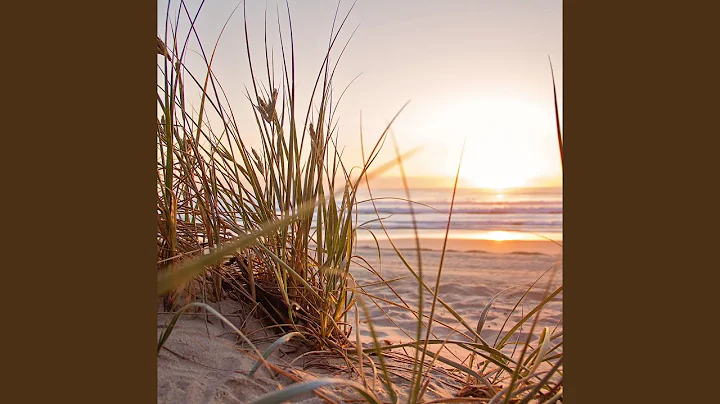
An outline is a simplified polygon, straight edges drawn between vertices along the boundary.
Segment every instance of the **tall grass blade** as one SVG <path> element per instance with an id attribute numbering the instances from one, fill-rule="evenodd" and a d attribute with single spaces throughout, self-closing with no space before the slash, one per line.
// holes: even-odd
<path id="1" fill-rule="evenodd" d="M 546 327 L 544 327 L 539 339 L 540 339 L 540 345 L 537 351 L 533 364 L 530 369 L 528 373 L 533 373 L 537 370 L 540 365 L 544 360 L 547 353 L 550 347 L 550 340 L 549 329 Z"/>
<path id="2" fill-rule="evenodd" d="M 276 350 L 282 345 L 286 343 L 294 337 L 300 337 L 303 335 L 299 332 L 292 332 L 282 336 L 282 337 L 278 339 L 269 347 L 263 352 L 262 357 L 266 359 Z M 250 377 L 252 377 L 262 363 L 259 359 L 258 362 L 254 365 L 249 374 Z"/>
<path id="3" fill-rule="evenodd" d="M 562 363 L 562 358 L 560 358 L 553 366 L 551 370 L 546 373 L 546 374 L 540 382 L 536 384 L 534 389 L 518 404 L 529 404 L 531 399 L 537 395 L 550 379 L 558 370 Z"/>
<path id="4" fill-rule="evenodd" d="M 383 374 L 383 383 L 393 404 L 398 403 L 398 396 L 394 388 L 390 378 L 388 368 L 382 351 L 382 347 L 377 336 L 374 326 L 372 323 L 369 311 L 362 298 L 358 297 L 357 301 L 361 307 L 363 313 L 368 320 L 367 322 L 369 327 L 374 346 L 368 350 L 363 349 L 364 352 L 372 352 L 376 353 L 380 363 L 381 370 Z M 358 333 L 361 331 L 357 330 L 355 331 Z M 358 359 L 362 361 L 362 358 Z"/>
<path id="5" fill-rule="evenodd" d="M 516 324 L 512 327 L 496 346 L 500 349 L 504 346 L 514 333 L 538 311 L 548 303 L 563 290 L 563 286 L 559 286 L 553 293 L 548 296 L 541 302 L 529 312 Z"/>
<path id="6" fill-rule="evenodd" d="M 505 292 L 513 288 L 515 286 L 511 286 L 499 292 L 491 298 L 489 302 L 485 306 L 482 311 L 476 328 L 476 334 L 480 335 L 483 328 L 488 315 L 490 309 L 498 297 Z M 472 368 L 475 358 L 475 353 L 470 358 L 469 367 Z M 476 336 L 475 343 L 479 342 Z M 466 381 L 469 382 L 469 379 Z"/>
<path id="7" fill-rule="evenodd" d="M 283 389 L 266 394 L 253 401 L 252 404 L 274 404 L 283 403 L 299 395 L 310 392 L 322 387 L 332 385 L 348 386 L 360 393 L 367 402 L 373 404 L 380 404 L 373 394 L 359 384 L 348 380 L 333 378 L 320 378 L 310 381 L 294 384 Z"/>
<path id="8" fill-rule="evenodd" d="M 426 342 L 430 338 L 438 297 L 440 292 L 440 286 L 442 271 L 446 253 L 447 245 L 452 219 L 459 176 L 463 158 L 466 142 L 465 140 L 462 147 L 454 184 L 453 189 L 447 223 L 446 227 L 438 270 L 431 306 L 425 337 Z M 424 363 L 427 350 L 427 342 L 422 349 L 422 354 L 420 360 L 420 364 Z M 419 390 L 418 395 L 415 399 L 419 400 L 424 392 L 424 388 Z M 422 384 L 422 377 L 418 376 L 417 380 L 418 384 Z M 427 378 L 432 367 L 428 367 L 425 377 Z"/>
<path id="9" fill-rule="evenodd" d="M 561 164 L 561 167 L 564 167 L 563 152 L 563 141 L 562 137 L 558 105 L 557 100 L 557 96 L 556 87 L 553 68 L 552 67 L 552 63 L 549 56 L 548 56 L 550 64 L 553 86 L 554 103 L 556 123 L 557 132 L 559 148 Z"/>

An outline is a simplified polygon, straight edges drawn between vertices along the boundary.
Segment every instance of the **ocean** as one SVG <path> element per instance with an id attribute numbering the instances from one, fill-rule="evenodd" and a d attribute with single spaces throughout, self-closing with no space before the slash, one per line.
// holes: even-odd
<path id="1" fill-rule="evenodd" d="M 549 239 L 562 242 L 563 214 L 562 187 L 546 187 L 542 188 L 522 188 L 502 190 L 493 190 L 470 188 L 459 188 L 456 193 L 449 235 L 450 239 L 503 240 L 538 240 Z M 375 236 L 383 234 L 378 215 L 392 239 L 414 238 L 413 213 L 420 238 L 444 238 L 452 196 L 452 189 L 440 188 L 410 189 L 410 198 L 413 202 L 411 208 L 403 189 L 372 189 L 373 204 L 367 189 L 358 191 L 357 220 L 359 229 L 358 240 L 371 240 Z"/>

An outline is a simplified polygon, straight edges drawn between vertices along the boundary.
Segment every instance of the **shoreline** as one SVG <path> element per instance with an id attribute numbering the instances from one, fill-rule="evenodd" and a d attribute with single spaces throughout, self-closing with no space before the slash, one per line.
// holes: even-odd
<path id="1" fill-rule="evenodd" d="M 544 254 L 552 256 L 563 255 L 562 241 L 555 242 L 546 240 L 504 240 L 500 241 L 473 239 L 452 238 L 447 240 L 446 252 L 459 253 L 485 253 L 508 254 Z M 444 240 L 433 238 L 420 238 L 420 251 L 442 252 Z M 400 250 L 415 250 L 417 246 L 415 239 L 404 238 L 392 240 L 396 247 Z M 358 240 L 356 246 L 358 250 L 376 250 L 377 246 L 374 240 Z M 387 239 L 378 239 L 378 244 L 381 250 L 392 250 L 393 246 Z"/>

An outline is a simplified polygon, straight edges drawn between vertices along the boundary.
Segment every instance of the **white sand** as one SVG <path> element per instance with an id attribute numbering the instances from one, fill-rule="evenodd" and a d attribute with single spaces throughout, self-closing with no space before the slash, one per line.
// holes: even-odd
<path id="1" fill-rule="evenodd" d="M 516 241 L 499 243 L 489 242 L 479 242 L 469 243 L 463 246 L 472 250 L 486 252 L 469 252 L 455 251 L 446 253 L 442 270 L 439 296 L 469 323 L 475 327 L 483 309 L 493 296 L 508 288 L 513 287 L 499 296 L 490 310 L 481 336 L 488 342 L 492 343 L 506 318 L 529 287 L 546 271 L 550 270 L 527 295 L 515 310 L 508 323 L 512 326 L 543 299 L 550 281 L 550 292 L 554 291 L 562 282 L 561 248 L 548 242 L 531 243 Z M 411 308 L 418 309 L 418 284 L 394 251 L 382 249 L 382 261 L 378 259 L 376 247 L 367 247 L 357 250 L 387 280 L 407 276 L 405 279 L 392 283 L 394 289 Z M 378 337 L 406 343 L 410 339 L 390 321 L 377 306 L 373 305 L 372 321 L 380 330 Z M 537 327 L 555 327 L 562 322 L 562 292 L 543 309 Z M 440 251 L 421 251 L 423 276 L 430 287 L 435 287 L 441 255 Z M 394 321 L 411 336 L 415 336 L 416 320 L 409 312 L 381 302 L 381 307 L 387 310 Z M 352 271 L 360 285 L 379 281 L 378 277 L 361 268 L 357 267 Z M 457 328 L 461 324 L 438 303 L 436 310 L 436 319 Z M 416 252 L 407 244 L 403 244 L 400 251 L 416 272 L 419 266 Z M 402 303 L 393 294 L 377 286 L 367 291 L 398 303 Z M 450 331 L 444 326 L 434 326 L 433 330 L 438 338 L 444 339 Z M 431 296 L 425 293 L 425 314 L 429 313 Z M 423 242 L 422 248 L 433 243 Z M 368 330 L 363 330 L 363 335 L 369 335 Z M 557 252 L 552 255 L 553 247 Z M 527 244 L 534 244 L 530 249 Z"/>
<path id="2" fill-rule="evenodd" d="M 210 316 L 211 323 L 206 324 L 202 317 L 183 316 L 177 323 L 175 328 L 158 356 L 158 403 L 218 403 L 245 402 L 268 391 L 275 389 L 278 383 L 271 378 L 265 369 L 261 369 L 256 378 L 252 379 L 246 376 L 255 362 L 236 348 L 237 337 L 231 333 L 229 327 L 222 328 L 219 320 Z M 242 305 L 226 299 L 220 309 L 223 314 L 231 314 L 240 309 Z M 158 337 L 162 331 L 160 327 L 168 322 L 171 316 L 158 314 Z M 227 316 L 237 327 L 243 327 L 239 317 Z"/>
<path id="3" fill-rule="evenodd" d="M 542 299 L 551 273 L 556 273 L 551 283 L 556 287 L 562 283 L 561 248 L 551 243 L 535 242 L 464 242 L 452 245 L 467 250 L 481 250 L 487 252 L 451 252 L 446 255 L 439 295 L 474 328 L 484 306 L 497 293 L 511 286 L 517 286 L 499 297 L 490 311 L 481 335 L 490 345 L 494 342 L 505 319 L 528 287 L 548 269 L 556 265 L 557 269 L 550 271 L 528 295 L 510 318 L 506 331 Z M 158 403 L 228 403 L 249 402 L 265 393 L 293 383 L 289 377 L 270 373 L 263 367 L 252 379 L 247 374 L 256 362 L 242 351 L 237 338 L 227 326 L 223 328 L 218 320 L 211 317 L 212 324 L 206 324 L 201 316 L 191 317 L 183 316 L 158 357 Z M 389 313 L 392 321 L 375 305 L 367 300 L 379 338 L 395 343 L 408 342 L 415 332 L 415 319 L 409 312 L 378 303 Z M 307 361 L 311 355 L 293 363 L 295 377 L 305 379 L 316 377 L 340 377 L 358 380 L 357 374 L 352 375 L 341 371 L 343 362 L 327 358 L 314 362 Z M 392 251 L 382 250 L 383 260 L 380 266 L 376 251 L 366 246 L 357 250 L 388 280 L 410 274 Z M 257 331 L 258 323 L 240 321 L 246 316 L 238 302 L 223 301 L 220 310 L 244 332 Z M 562 328 L 562 293 L 542 311 L 538 327 Z M 455 396 L 462 384 L 452 377 L 439 377 L 430 387 L 426 399 Z M 423 274 L 428 284 L 434 287 L 440 255 L 440 251 L 422 251 Z M 410 277 L 392 284 L 396 291 L 413 308 L 417 307 L 418 290 L 416 281 Z M 283 368 L 301 353 L 289 346 L 282 349 L 287 353 L 274 354 L 268 362 Z M 375 282 L 377 278 L 358 266 L 351 269 L 359 284 Z M 436 319 L 455 328 L 460 324 L 438 303 Z M 400 300 L 379 286 L 367 290 L 395 302 Z M 448 335 L 448 328 L 435 324 L 432 330 L 440 340 Z M 414 251 L 403 249 L 402 254 L 417 269 L 417 258 Z M 324 402 L 315 395 L 306 394 L 295 402 Z M 393 378 L 403 395 L 407 383 L 400 378 Z M 262 352 L 273 340 L 267 338 L 257 344 Z M 362 341 L 369 341 L 369 331 L 363 326 L 361 331 Z M 160 314 L 158 320 L 159 327 L 169 320 L 168 315 Z M 423 248 L 438 247 L 432 242 L 425 242 Z M 341 394 L 341 390 L 328 389 L 327 394 Z M 410 248 L 415 243 L 400 243 L 402 248 Z M 426 313 L 429 313 L 429 295 L 426 295 Z M 378 384 L 376 390 L 384 398 L 382 387 Z M 527 333 L 529 325 L 522 329 Z M 393 321 L 403 329 L 396 328 Z"/>

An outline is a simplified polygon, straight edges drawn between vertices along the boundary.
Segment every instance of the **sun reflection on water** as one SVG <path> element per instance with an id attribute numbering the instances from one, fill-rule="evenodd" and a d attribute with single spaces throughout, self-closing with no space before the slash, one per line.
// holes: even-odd
<path id="1" fill-rule="evenodd" d="M 509 241 L 524 240 L 528 241 L 533 240 L 540 240 L 543 238 L 531 233 L 511 231 L 494 230 L 492 231 L 479 231 L 472 234 L 467 238 L 479 240 L 486 240 L 502 242 L 503 241 Z"/>

